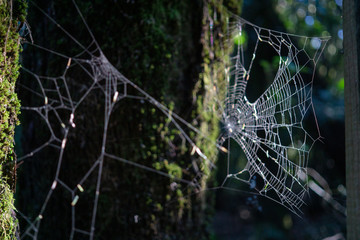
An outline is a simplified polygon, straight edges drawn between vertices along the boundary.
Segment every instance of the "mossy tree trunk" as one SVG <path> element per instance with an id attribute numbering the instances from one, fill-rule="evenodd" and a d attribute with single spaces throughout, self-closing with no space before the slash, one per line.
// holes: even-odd
<path id="1" fill-rule="evenodd" d="M 226 31 L 226 7 L 231 6 L 235 13 L 239 13 L 240 5 L 239 1 L 170 1 L 166 0 L 152 1 L 119 1 L 115 4 L 102 1 L 82 1 L 77 2 L 102 49 L 107 58 L 126 77 L 208 135 L 206 141 L 203 137 L 197 139 L 197 144 L 202 147 L 206 155 L 216 159 L 216 149 L 208 141 L 215 142 L 219 132 L 218 116 L 214 116 L 215 112 L 208 111 L 222 93 L 212 91 L 216 86 L 223 92 L 225 87 L 221 60 L 223 45 L 222 39 L 211 41 L 211 35 L 216 39 Z M 106 161 L 103 171 L 102 185 L 97 212 L 96 239 L 112 239 L 116 236 L 122 239 L 208 239 L 211 232 L 209 228 L 213 204 L 213 194 L 194 194 L 194 190 L 178 184 L 176 190 L 170 187 L 172 180 L 138 168 L 117 162 Z M 122 99 L 111 117 L 109 125 L 107 151 L 140 164 L 150 166 L 181 178 L 191 167 L 191 160 L 196 157 L 190 154 L 191 149 L 179 147 L 171 148 L 171 144 L 182 146 L 178 130 L 170 125 L 167 117 L 151 105 L 130 99 Z M 91 161 L 99 155 L 98 149 L 103 132 L 102 124 L 103 114 L 100 95 L 93 92 L 89 98 L 83 102 L 82 107 L 77 113 L 75 133 L 69 135 L 68 143 L 82 137 L 83 141 L 67 146 L 60 178 L 72 185 L 77 183 L 73 180 L 92 165 Z M 41 189 L 46 190 L 51 182 L 51 161 L 40 161 L 39 164 L 24 163 L 20 184 L 21 191 L 19 204 L 23 209 L 28 208 L 28 216 L 37 211 L 29 207 L 40 203 L 45 196 L 29 184 L 34 174 Z M 47 208 L 39 238 L 44 239 L 64 239 L 63 235 L 69 233 L 69 220 L 68 200 L 59 192 L 52 201 L 56 204 Z M 88 41 L 88 36 L 76 12 L 72 12 L 68 0 L 38 2 L 41 8 L 78 39 L 82 43 Z M 62 33 L 55 32 L 45 17 L 30 13 L 29 24 L 38 26 L 33 32 L 36 43 L 58 51 L 72 51 Z M 40 56 L 29 51 L 26 59 L 37 74 L 54 76 L 62 71 L 59 64 L 51 62 L 46 54 Z M 86 184 L 87 202 L 77 206 L 77 219 L 83 220 L 85 229 L 87 219 L 91 219 L 93 188 Z M 205 187 L 209 181 L 210 171 L 198 181 Z M 32 136 L 27 136 L 24 131 L 25 139 L 40 136 L 41 132 L 34 132 Z M 209 166 L 204 162 L 200 168 L 206 172 Z M 30 59 L 30 55 L 35 58 L 43 59 L 36 62 Z M 24 96 L 28 103 L 33 100 L 28 96 Z M 196 176 L 190 174 L 186 179 L 190 180 Z M 65 210 L 59 212 L 59 205 Z M 213 78 L 215 71 L 220 74 Z M 209 24 L 213 24 L 211 33 Z M 25 140 L 24 144 L 32 144 Z M 41 35 L 37 40 L 35 35 Z"/>
<path id="2" fill-rule="evenodd" d="M 13 193 L 15 189 L 16 169 L 16 157 L 14 151 L 14 133 L 15 125 L 19 123 L 17 116 L 19 112 L 20 106 L 15 90 L 15 83 L 19 74 L 19 65 L 20 37 L 18 33 L 19 22 L 24 22 L 25 18 L 26 5 L 24 1 L 1 0 L 0 3 L 0 215 L 0 238 L 5 240 L 10 239 L 16 239 L 17 222 L 14 210 L 14 204 Z"/>

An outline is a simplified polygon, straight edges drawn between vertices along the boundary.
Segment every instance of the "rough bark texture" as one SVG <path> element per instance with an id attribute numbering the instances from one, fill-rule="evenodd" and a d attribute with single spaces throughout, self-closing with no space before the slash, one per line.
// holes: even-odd
<path id="1" fill-rule="evenodd" d="M 0 238 L 5 240 L 16 238 L 16 229 L 17 223 L 14 211 L 14 207 L 13 192 L 15 188 L 16 170 L 16 157 L 14 151 L 14 132 L 15 126 L 18 122 L 17 116 L 19 112 L 20 104 L 15 93 L 15 83 L 18 77 L 19 63 L 20 39 L 18 32 L 18 28 L 19 22 L 23 22 L 25 18 L 25 14 L 26 4 L 21 0 L 11 1 L 13 0 L 1 0 L 0 3 L 0 89 L 0 215 Z"/>
<path id="2" fill-rule="evenodd" d="M 76 1 L 110 62 L 129 79 L 140 86 L 148 93 L 162 102 L 188 121 L 195 120 L 191 123 L 209 134 L 208 139 L 215 143 L 219 129 L 219 122 L 204 108 L 214 103 L 213 83 L 210 79 L 211 71 L 218 72 L 215 59 L 220 56 L 220 42 L 214 40 L 214 46 L 210 46 L 209 18 L 217 14 L 217 20 L 213 19 L 214 35 L 223 32 L 225 26 L 225 6 L 240 6 L 237 0 L 225 1 L 169 1 L 165 0 L 153 1 L 119 1 L 115 3 L 100 1 L 80 1 Z M 132 166 L 107 161 L 103 169 L 102 185 L 97 212 L 96 239 L 172 239 L 209 239 L 213 199 L 212 191 L 207 194 L 194 194 L 195 191 L 180 185 L 175 191 L 169 188 L 172 180 Z M 162 171 L 181 176 L 189 167 L 189 159 L 195 158 L 190 154 L 191 150 L 181 145 L 178 130 L 167 123 L 167 117 L 153 107 L 130 99 L 124 99 L 119 104 L 110 121 L 107 150 L 124 158 L 140 164 L 150 166 Z M 102 95 L 94 93 L 82 103 L 82 109 L 77 111 L 76 130 L 67 140 L 75 143 L 67 146 L 60 177 L 72 185 L 76 184 L 76 177 L 82 174 L 99 154 L 99 142 L 102 138 L 103 130 L 101 126 L 103 117 Z M 27 216 L 33 216 L 41 205 L 53 177 L 54 161 L 42 161 L 41 157 L 56 158 L 56 154 L 48 154 L 44 151 L 34 156 L 33 162 L 24 162 L 19 179 L 19 208 L 24 209 Z M 39 239 L 65 239 L 70 230 L 70 210 L 66 193 L 59 190 L 52 198 L 52 202 L 47 207 L 39 234 Z M 81 42 L 86 42 L 89 38 L 69 0 L 45 1 L 38 0 L 37 4 Z M 33 29 L 34 41 L 38 44 L 62 52 L 73 51 L 68 40 L 43 16 L 30 7 L 28 20 Z M 49 57 L 49 53 L 34 53 L 27 49 L 23 59 L 35 73 L 42 75 L 54 75 L 63 73 L 63 67 Z M 23 131 L 23 147 L 25 153 L 42 143 L 44 137 L 38 122 L 32 118 L 24 116 L 23 129 L 34 123 L 36 131 Z M 76 219 L 80 229 L 87 229 L 92 209 L 94 190 L 90 184 L 86 188 L 83 204 L 77 204 Z M 192 135 L 207 156 L 216 157 L 216 148 L 210 148 L 207 140 L 198 138 Z M 20 98 L 28 104 L 36 101 L 29 95 L 23 94 Z M 205 175 L 198 179 L 205 188 L 209 176 Z M 200 167 L 204 172 L 209 171 L 205 161 Z M 178 147 L 173 150 L 169 145 L 172 140 Z M 189 179 L 195 178 L 194 174 L 190 172 Z M 139 222 L 134 220 L 135 215 L 140 218 Z M 74 72 L 74 79 L 81 80 Z M 71 85 L 69 89 L 77 89 Z M 79 144 L 83 137 L 83 145 Z M 63 211 L 58 211 L 59 205 Z"/>
<path id="3" fill-rule="evenodd" d="M 352 0 L 345 0 L 343 5 L 344 7 L 344 29 L 345 77 L 345 108 L 346 160 L 347 209 L 347 239 L 352 240 L 360 239 L 360 156 L 360 118 L 359 73 L 359 21 L 359 2 Z"/>

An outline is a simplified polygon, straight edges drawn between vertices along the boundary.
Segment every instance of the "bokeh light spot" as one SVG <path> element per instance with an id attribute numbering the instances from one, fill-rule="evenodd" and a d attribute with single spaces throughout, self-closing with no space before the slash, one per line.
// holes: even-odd
<path id="1" fill-rule="evenodd" d="M 314 23 L 314 18 L 311 16 L 306 16 L 305 19 L 306 24 L 312 26 Z"/>
<path id="2" fill-rule="evenodd" d="M 325 65 L 321 65 L 319 68 L 319 74 L 323 77 L 325 77 L 327 73 L 327 67 Z"/>
<path id="3" fill-rule="evenodd" d="M 316 6 L 313 4 L 309 4 L 308 9 L 309 12 L 313 14 L 315 14 L 317 9 L 316 10 Z"/>
<path id="4" fill-rule="evenodd" d="M 334 44 L 330 44 L 327 50 L 330 55 L 335 55 L 336 51 L 336 48 Z"/>
<path id="5" fill-rule="evenodd" d="M 306 16 L 306 12 L 303 8 L 299 8 L 298 10 L 297 8 L 296 14 L 297 14 L 299 18 L 304 18 Z"/>
<path id="6" fill-rule="evenodd" d="M 319 38 L 316 37 L 311 39 L 311 44 L 312 48 L 317 49 L 319 49 L 321 45 L 321 42 Z"/>
<path id="7" fill-rule="evenodd" d="M 341 39 L 343 39 L 343 29 L 340 29 L 338 32 L 338 37 Z"/>

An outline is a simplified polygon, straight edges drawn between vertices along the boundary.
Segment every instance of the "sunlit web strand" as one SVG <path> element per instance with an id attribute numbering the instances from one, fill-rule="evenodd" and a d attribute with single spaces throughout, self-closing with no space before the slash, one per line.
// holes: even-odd
<path id="1" fill-rule="evenodd" d="M 251 26 L 258 36 L 255 46 L 253 57 L 248 67 L 245 66 L 244 47 L 238 44 L 236 54 L 231 65 L 226 67 L 229 78 L 235 79 L 233 85 L 228 84 L 228 94 L 223 106 L 218 106 L 221 112 L 218 117 L 223 119 L 224 126 L 231 125 L 215 145 L 221 149 L 225 149 L 221 145 L 226 139 L 233 138 L 243 149 L 247 157 L 248 163 L 243 170 L 226 169 L 228 173 L 226 177 L 249 183 L 253 176 L 260 176 L 264 182 L 264 187 L 255 189 L 259 194 L 277 201 L 297 214 L 304 203 L 302 199 L 307 187 L 306 183 L 300 183 L 299 174 L 306 174 L 306 165 L 309 151 L 305 148 L 293 146 L 285 146 L 282 142 L 280 128 L 288 132 L 292 143 L 296 140 L 292 133 L 296 128 L 304 132 L 307 138 L 302 140 L 305 145 L 309 143 L 311 148 L 316 139 L 312 138 L 301 125 L 305 115 L 312 109 L 311 92 L 312 82 L 305 84 L 301 76 L 302 67 L 297 58 L 298 54 L 302 51 L 309 56 L 304 49 L 308 38 L 278 32 L 258 27 L 240 18 L 236 18 L 236 22 L 228 28 L 232 31 L 243 31 L 245 25 Z M 144 100 L 156 107 L 168 118 L 181 133 L 182 137 L 192 146 L 193 150 L 213 168 L 213 163 L 192 140 L 180 124 L 184 125 L 198 134 L 203 136 L 203 133 L 159 102 L 119 72 L 111 65 L 103 54 L 74 1 L 76 8 L 91 36 L 91 44 L 86 48 L 63 28 L 52 20 L 63 32 L 82 48 L 82 52 L 76 56 L 70 57 L 38 46 L 43 50 L 56 54 L 69 61 L 62 77 L 66 77 L 67 69 L 79 65 L 93 82 L 77 102 L 71 97 L 65 78 L 39 77 L 33 73 L 42 91 L 34 94 L 44 99 L 44 105 L 35 107 L 23 107 L 24 110 L 35 111 L 43 118 L 51 134 L 50 139 L 40 147 L 18 159 L 22 161 L 50 145 L 59 150 L 58 164 L 52 185 L 37 217 L 32 221 L 28 219 L 29 227 L 25 230 L 23 237 L 29 236 L 36 239 L 48 202 L 58 185 L 72 194 L 72 219 L 70 239 L 73 239 L 75 232 L 81 233 L 93 240 L 95 233 L 97 206 L 101 186 L 102 166 L 106 157 L 168 177 L 166 173 L 133 162 L 106 152 L 106 144 L 108 125 L 114 106 L 122 99 L 129 97 L 139 100 Z M 94 89 L 99 89 L 104 93 L 105 99 L 103 139 L 101 153 L 88 171 L 81 179 L 75 187 L 71 187 L 64 183 L 59 177 L 64 152 L 66 148 L 68 134 L 75 126 L 74 120 L 77 109 L 88 95 Z M 255 102 L 250 103 L 245 95 L 246 83 L 251 80 L 250 74 L 252 66 L 255 59 L 258 44 L 268 44 L 275 49 L 285 46 L 288 50 L 290 61 L 280 62 L 278 72 L 272 84 Z M 76 203 L 81 186 L 97 168 L 97 181 L 91 225 L 89 230 L 77 229 L 75 222 L 75 213 Z M 61 137 L 55 135 L 47 113 L 51 111 L 56 115 L 58 123 L 64 129 Z M 63 81 L 66 91 L 65 95 L 57 88 L 51 89 L 42 85 L 40 79 L 53 81 L 56 85 L 57 80 Z M 306 38 L 305 43 L 301 51 L 296 48 L 290 37 Z M 298 163 L 292 162 L 287 153 L 289 149 L 295 150 L 301 157 Z M 277 171 L 270 171 L 260 157 L 260 153 L 277 167 Z M 289 114 L 291 121 L 287 123 L 277 119 L 278 114 Z M 139 96 L 129 96 L 126 90 L 129 86 L 138 91 Z M 64 110 L 69 113 L 68 118 L 63 120 L 56 111 Z M 195 180 L 189 181 L 182 179 L 176 179 L 193 187 Z M 50 92 L 56 92 L 58 98 L 51 98 L 46 95 Z M 243 172 L 248 172 L 251 178 L 245 179 L 241 178 Z M 289 69 L 291 64 L 295 64 L 296 73 L 292 73 Z M 271 197 L 267 192 L 273 192 L 277 195 L 278 199 Z M 265 131 L 265 137 L 259 136 L 259 131 Z M 292 104 L 293 97 L 297 98 L 298 104 Z M 89 54 L 88 58 L 81 59 L 82 54 Z M 118 86 L 123 86 L 124 92 L 118 91 Z M 296 184 L 301 191 L 292 190 Z M 305 65 L 314 60 L 309 57 Z M 225 189 L 231 189 L 225 185 L 221 185 Z M 229 41 L 233 41 L 231 33 Z M 95 50 L 89 50 L 95 46 Z M 229 146 L 227 152 L 231 152 Z M 282 52 L 277 50 L 278 55 Z"/>

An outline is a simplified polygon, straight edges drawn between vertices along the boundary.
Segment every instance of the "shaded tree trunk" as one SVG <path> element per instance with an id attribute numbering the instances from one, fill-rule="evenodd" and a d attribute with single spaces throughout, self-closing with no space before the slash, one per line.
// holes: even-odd
<path id="1" fill-rule="evenodd" d="M 217 19 L 213 19 L 214 27 L 214 35 L 225 27 L 224 3 L 216 1 L 121 1 L 114 3 L 99 1 L 79 1 L 77 2 L 105 55 L 119 71 L 155 98 L 160 100 L 185 119 L 191 121 L 194 115 L 198 122 L 192 124 L 203 129 L 211 129 L 208 139 L 215 143 L 219 129 L 219 121 L 204 110 L 206 106 L 211 106 L 214 101 L 213 88 L 209 79 L 214 66 L 209 66 L 215 61 L 213 56 L 221 56 L 220 43 L 216 41 L 210 46 L 210 23 L 209 16 L 216 16 L 212 11 L 217 11 Z M 211 234 L 208 227 L 211 217 L 213 196 L 209 193 L 205 194 L 196 194 L 189 188 L 179 186 L 174 190 L 170 188 L 172 180 L 132 166 L 107 161 L 102 171 L 102 186 L 97 209 L 95 239 L 111 239 L 115 236 L 124 239 L 208 239 Z M 169 174 L 179 169 L 186 174 L 186 178 L 192 179 L 196 176 L 188 169 L 191 149 L 182 148 L 176 128 L 166 125 L 167 117 L 152 106 L 130 99 L 124 99 L 117 105 L 117 109 L 112 115 L 109 127 L 107 150 L 124 158 L 145 166 L 153 167 Z M 78 176 L 85 173 L 99 154 L 98 150 L 103 136 L 103 122 L 102 95 L 93 91 L 77 111 L 76 128 L 67 142 L 75 142 L 66 148 L 60 178 L 75 186 Z M 42 202 L 54 176 L 50 169 L 56 169 L 56 161 L 41 161 L 41 155 L 48 159 L 56 158 L 56 154 L 46 154 L 45 150 L 33 157 L 35 162 L 24 162 L 19 179 L 19 190 L 18 204 L 20 209 L 25 209 L 25 216 L 32 216 Z M 53 202 L 47 206 L 38 239 L 63 239 L 71 232 L 69 200 L 64 192 L 57 190 L 51 198 Z M 35 9 L 30 6 L 28 22 L 33 26 L 33 36 L 36 43 L 64 53 L 68 51 L 73 55 L 79 52 L 63 34 Z M 68 7 L 70 0 L 44 1 L 38 0 L 37 4 L 82 43 L 87 41 L 89 37 L 73 7 Z M 52 76 L 63 73 L 63 67 L 48 56 L 48 52 L 42 54 L 31 52 L 28 48 L 23 56 L 24 64 L 30 65 L 29 69 L 41 75 Z M 76 221 L 80 229 L 87 229 L 91 218 L 94 190 L 90 184 L 85 187 L 84 201 L 77 204 Z M 23 148 L 34 149 L 31 145 L 35 142 L 42 144 L 42 130 L 37 130 L 30 134 L 23 130 Z M 195 138 L 197 145 L 201 147 L 206 155 L 216 157 L 216 149 L 207 147 L 209 143 L 202 138 Z M 28 104 L 36 100 L 29 94 L 20 94 L 22 100 Z M 23 122 L 24 128 L 37 120 L 29 115 Z M 172 137 L 178 146 L 173 152 L 169 145 Z M 209 178 L 205 175 L 198 180 L 205 187 Z M 82 80 L 76 73 L 70 73 L 75 75 L 73 79 Z M 70 86 L 70 91 L 76 91 L 76 86 Z M 33 183 L 35 175 L 39 186 Z M 88 182 L 94 183 L 94 179 L 90 176 Z M 208 17 L 201 12 L 210 12 Z M 202 166 L 204 172 L 208 166 Z M 57 210 L 62 205 L 62 212 Z M 37 125 L 35 129 L 43 129 Z"/>
<path id="2" fill-rule="evenodd" d="M 0 89 L 0 214 L 0 238 L 5 240 L 18 238 L 16 233 L 17 227 L 17 222 L 14 207 L 14 200 L 13 193 L 15 189 L 16 175 L 16 156 L 14 152 L 14 132 L 15 126 L 18 122 L 17 116 L 19 112 L 20 106 L 15 90 L 15 83 L 18 77 L 19 63 L 20 39 L 18 32 L 18 22 L 24 22 L 26 11 L 26 3 L 21 0 L 1 0 L 0 3 Z"/>
<path id="3" fill-rule="evenodd" d="M 345 73 L 345 130 L 346 138 L 345 142 L 346 146 L 346 174 L 347 196 L 347 239 L 351 240 L 360 239 L 360 174 L 359 176 L 360 168 L 360 117 L 359 74 L 359 47 L 360 43 L 359 32 L 360 23 L 359 14 L 359 2 L 352 0 L 344 0 L 344 27 Z"/>

